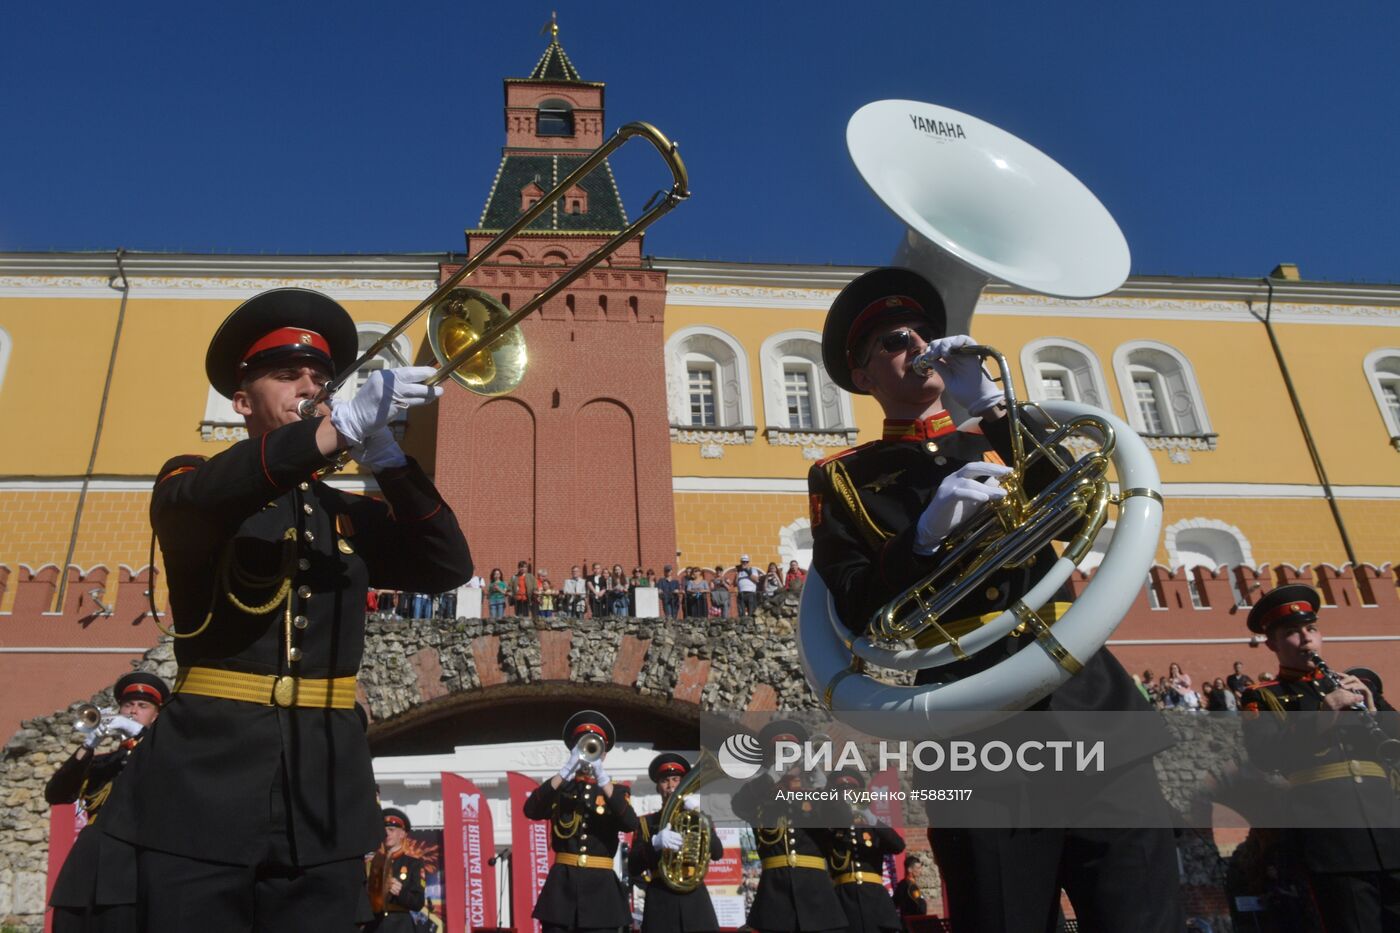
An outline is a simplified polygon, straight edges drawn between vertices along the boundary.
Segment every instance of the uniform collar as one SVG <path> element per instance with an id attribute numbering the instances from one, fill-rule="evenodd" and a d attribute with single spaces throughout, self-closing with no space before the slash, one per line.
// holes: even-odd
<path id="1" fill-rule="evenodd" d="M 1316 681 L 1322 679 L 1322 672 L 1317 669 L 1310 670 L 1281 667 L 1278 674 L 1279 681 L 1292 681 L 1296 682 L 1307 681 Z"/>
<path id="2" fill-rule="evenodd" d="M 915 420 L 885 418 L 883 428 L 883 441 L 893 441 L 923 442 L 956 431 L 956 426 L 947 411 L 939 411 L 929 417 Z"/>

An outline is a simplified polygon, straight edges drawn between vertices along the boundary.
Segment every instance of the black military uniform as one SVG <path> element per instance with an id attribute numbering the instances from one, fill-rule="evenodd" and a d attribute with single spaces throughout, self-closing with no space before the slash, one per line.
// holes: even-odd
<path id="1" fill-rule="evenodd" d="M 1263 770 L 1280 773 L 1290 784 L 1286 804 L 1288 812 L 1302 815 L 1313 828 L 1286 831 L 1286 843 L 1307 872 L 1316 906 L 1329 933 L 1400 931 L 1400 807 L 1390 777 L 1391 765 L 1378 760 L 1376 739 L 1354 713 L 1339 713 L 1336 727 L 1320 731 L 1316 716 L 1288 717 L 1286 713 L 1319 713 L 1330 687 L 1319 670 L 1280 668 L 1278 681 L 1258 683 L 1243 693 L 1241 707 L 1246 714 L 1244 737 L 1251 762 Z M 1305 585 L 1287 585 L 1270 590 L 1251 610 L 1246 623 L 1252 632 L 1272 638 L 1279 626 L 1315 624 L 1320 600 L 1316 591 Z M 1377 710 L 1391 712 L 1395 710 L 1379 693 L 1372 693 Z"/>
<path id="2" fill-rule="evenodd" d="M 1041 912 L 1056 912 L 1062 883 L 1087 930 L 1173 931 L 1182 927 L 1174 842 L 1170 830 L 936 829 L 930 835 L 958 929 L 1038 930 L 1046 921 Z M 820 461 L 811 468 L 808 480 L 814 548 L 812 565 L 829 587 L 843 623 L 860 635 L 879 606 L 938 566 L 942 549 L 927 557 L 915 553 L 916 524 L 944 479 L 971 461 L 1011 462 L 1008 419 L 984 417 L 980 433 L 959 431 L 945 412 L 917 421 L 886 419 L 882 438 Z M 884 267 L 862 275 L 847 286 L 832 305 L 823 333 L 823 363 L 834 382 L 851 392 L 862 393 L 850 378 L 861 339 L 890 314 L 925 319 L 942 336 L 946 323 L 941 296 L 927 280 L 908 270 Z M 1127 673 L 1106 649 L 1082 661 L 1082 669 L 1031 709 L 1069 712 L 1098 710 L 1151 711 Z M 1011 608 L 1056 558 L 1049 545 L 1022 568 L 999 570 L 958 605 L 958 615 L 970 621 Z M 1139 812 L 1143 801 L 1157 801 L 1166 812 L 1149 756 L 1171 744 L 1161 724 L 1151 737 L 1135 729 L 1130 737 L 1140 756 L 1118 774 L 1109 789 L 1124 808 Z M 989 668 L 1018 650 L 1042 650 L 1023 634 L 984 649 L 966 661 L 919 672 L 917 683 L 960 678 Z M 1034 468 L 1025 483 L 1030 490 L 1040 488 L 1050 477 Z"/>
<path id="3" fill-rule="evenodd" d="M 916 855 L 906 856 L 904 869 L 906 874 L 896 885 L 892 897 L 895 906 L 908 929 L 908 918 L 927 915 L 927 902 L 918 883 L 913 877 L 913 866 L 923 864 Z"/>
<path id="4" fill-rule="evenodd" d="M 415 925 L 411 914 L 422 909 L 425 902 L 426 870 L 424 862 L 400 848 L 388 852 L 386 845 L 377 850 L 367 865 L 367 880 L 371 909 L 375 916 L 374 920 L 363 928 L 366 933 L 413 933 Z M 384 827 L 397 827 L 411 833 L 411 823 L 406 813 L 396 808 L 384 808 L 383 813 Z M 397 894 L 390 892 L 390 884 L 396 880 L 402 886 Z"/>
<path id="5" fill-rule="evenodd" d="M 662 879 L 658 871 L 661 855 L 651 843 L 660 826 L 660 810 L 643 816 L 629 853 L 628 873 L 633 883 L 645 890 L 645 903 L 641 927 L 642 933 L 705 933 L 718 930 L 719 926 L 712 901 L 704 884 L 687 893 L 674 892 Z M 649 767 L 649 778 L 656 784 L 671 775 L 684 777 L 692 768 L 683 755 L 664 753 L 654 758 Z M 709 843 L 711 861 L 723 858 L 723 846 L 712 825 Z"/>
<path id="6" fill-rule="evenodd" d="M 587 774 L 553 785 L 553 778 L 546 780 L 528 797 L 523 807 L 526 819 L 550 821 L 550 841 L 555 857 L 532 914 L 548 933 L 570 930 L 612 930 L 632 924 L 625 890 L 613 867 L 621 832 L 635 833 L 640 825 L 625 788 L 615 785 L 609 796 Z M 606 751 L 613 747 L 616 731 L 604 714 L 590 710 L 573 715 L 564 728 L 563 740 L 570 749 L 587 733 L 602 738 Z"/>
<path id="7" fill-rule="evenodd" d="M 364 897 L 363 855 L 383 838 L 366 737 L 354 709 L 368 586 L 434 593 L 454 588 L 472 575 L 471 558 L 458 522 L 415 462 L 375 474 L 384 502 L 336 490 L 318 479 L 333 464 L 316 447 L 319 417 L 282 426 L 209 457 L 176 457 L 161 467 L 153 493 L 151 519 L 166 561 L 179 670 L 174 697 L 114 796 L 122 805 L 101 828 L 141 848 L 143 902 L 152 931 L 241 929 L 253 912 L 295 926 L 302 911 L 308 928 L 334 920 Z M 355 328 L 346 311 L 327 297 L 301 289 L 279 289 L 253 297 L 232 313 L 212 340 L 205 367 L 214 388 L 231 398 L 246 371 L 285 360 L 312 360 L 333 373 L 352 363 L 359 350 Z M 217 897 L 239 909 L 210 911 L 204 897 Z"/>
<path id="8" fill-rule="evenodd" d="M 902 922 L 890 894 L 885 887 L 883 874 L 885 857 L 904 851 L 905 841 L 893 828 L 882 824 L 870 824 L 853 814 L 849 826 L 835 827 L 829 832 L 827 857 L 837 897 L 845 911 L 849 933 L 891 933 L 902 929 Z M 866 783 L 863 773 L 853 769 L 844 769 L 832 775 L 831 783 L 838 789 L 862 790 Z"/>
<path id="9" fill-rule="evenodd" d="M 829 828 L 844 822 L 844 813 L 827 803 L 793 802 L 775 800 L 778 784 L 766 772 L 748 782 L 735 793 L 731 801 L 734 813 L 754 828 L 756 847 L 762 869 L 757 890 L 747 916 L 747 925 L 755 930 L 810 933 L 845 929 L 842 910 L 833 890 L 826 857 Z M 808 733 L 799 723 L 780 719 L 765 726 L 757 736 L 771 768 L 773 744 L 780 740 L 804 742 Z M 802 825 L 793 825 L 793 818 L 800 815 Z"/>
<path id="10" fill-rule="evenodd" d="M 77 803 L 86 815 L 86 821 L 55 881 L 50 903 L 54 908 L 54 932 L 59 933 L 133 933 L 139 929 L 137 909 L 137 860 L 134 848 L 93 828 L 110 795 L 112 786 L 145 735 L 145 731 L 136 736 L 123 739 L 115 751 L 99 754 L 75 754 L 64 762 L 46 785 L 45 798 L 50 805 Z M 118 705 L 137 698 L 161 707 L 169 700 L 169 687 L 157 676 L 143 672 L 131 672 L 118 680 L 112 692 Z"/>

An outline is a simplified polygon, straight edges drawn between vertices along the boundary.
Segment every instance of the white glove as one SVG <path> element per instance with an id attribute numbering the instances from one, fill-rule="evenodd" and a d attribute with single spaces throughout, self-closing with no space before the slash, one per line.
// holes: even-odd
<path id="1" fill-rule="evenodd" d="M 1006 493 L 997 483 L 999 478 L 1012 472 L 1011 468 L 1002 465 L 984 462 L 968 463 L 943 479 L 931 502 L 918 521 L 915 540 L 915 552 L 924 555 L 933 554 L 951 532 L 968 519 L 987 502 L 1005 497 Z M 983 477 L 990 478 L 988 482 L 980 482 Z"/>
<path id="2" fill-rule="evenodd" d="M 139 723 L 129 718 L 119 715 L 112 718 L 108 724 L 108 730 L 123 733 L 131 737 L 135 737 L 144 731 L 144 727 Z"/>
<path id="3" fill-rule="evenodd" d="M 698 796 L 693 794 L 686 797 L 683 801 L 682 805 L 685 810 L 690 811 L 698 811 L 701 806 L 701 802 Z"/>
<path id="4" fill-rule="evenodd" d="M 662 828 L 652 838 L 652 845 L 654 850 L 663 850 L 678 851 L 683 845 L 683 835 L 669 828 Z"/>
<path id="5" fill-rule="evenodd" d="M 558 773 L 559 777 L 565 781 L 571 780 L 576 773 L 581 762 L 581 752 L 576 746 L 571 752 L 569 757 L 565 765 L 561 767 Z"/>
<path id="6" fill-rule="evenodd" d="M 372 432 L 365 438 L 363 443 L 350 448 L 350 456 L 363 467 L 375 472 L 403 466 L 407 464 L 407 458 L 397 443 L 391 430 L 386 427 Z"/>
<path id="7" fill-rule="evenodd" d="M 968 335 L 955 335 L 932 341 L 919 360 L 928 360 L 941 377 L 945 385 L 944 395 L 976 417 L 982 416 L 1004 397 L 1003 391 L 988 377 L 983 368 L 981 358 L 972 354 L 952 352 L 958 348 L 976 344 Z"/>
<path id="8" fill-rule="evenodd" d="M 78 732 L 84 736 L 83 746 L 89 750 L 94 749 L 100 743 L 104 736 L 105 732 L 102 723 L 89 724 L 85 722 L 77 724 L 76 728 Z"/>
<path id="9" fill-rule="evenodd" d="M 602 788 L 607 786 L 612 781 L 604 768 L 601 760 L 592 764 L 592 770 L 598 787 Z"/>
<path id="10" fill-rule="evenodd" d="M 420 384 L 437 372 L 433 367 L 404 367 L 395 369 L 383 369 L 372 372 L 358 392 L 350 400 L 332 403 L 331 420 L 337 431 L 354 445 L 362 444 L 365 438 L 387 425 L 395 411 L 429 403 L 441 395 L 443 390 L 440 386 L 430 388 Z"/>

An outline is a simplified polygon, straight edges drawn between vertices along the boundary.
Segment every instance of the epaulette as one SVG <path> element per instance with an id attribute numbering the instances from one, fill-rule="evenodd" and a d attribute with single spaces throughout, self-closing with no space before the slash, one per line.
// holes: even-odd
<path id="1" fill-rule="evenodd" d="M 173 457 L 164 464 L 158 472 L 156 478 L 157 484 L 174 475 L 193 470 L 208 460 L 206 456 L 187 454 Z"/>
<path id="2" fill-rule="evenodd" d="M 816 462 L 813 466 L 821 468 L 832 462 L 846 457 L 856 452 L 881 442 L 878 440 L 872 440 L 860 445 L 846 449 Z"/>

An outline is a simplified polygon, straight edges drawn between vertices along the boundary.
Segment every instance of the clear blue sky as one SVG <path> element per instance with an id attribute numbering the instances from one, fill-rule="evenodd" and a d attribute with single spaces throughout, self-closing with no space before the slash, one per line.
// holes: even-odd
<path id="1" fill-rule="evenodd" d="M 482 207 L 503 145 L 502 77 L 526 75 L 546 43 L 539 30 L 557 8 L 563 44 L 585 79 L 607 82 L 608 125 L 646 118 L 681 142 L 695 196 L 649 233 L 646 251 L 658 256 L 814 263 L 879 263 L 890 257 L 900 225 L 868 194 L 845 153 L 844 122 L 859 105 L 885 96 L 924 99 L 971 113 L 1028 139 L 1077 174 L 1113 212 L 1129 239 L 1136 274 L 1258 276 L 1282 261 L 1298 262 L 1306 278 L 1400 282 L 1400 5 L 1381 1 L 1333 5 L 1245 0 L 1163 3 L 748 2 L 662 3 L 555 0 L 548 2 L 186 2 L 6 3 L 0 17 L 0 250 L 109 249 L 343 253 L 460 250 Z M 614 163 L 633 215 L 663 175 L 635 145 Z"/>

